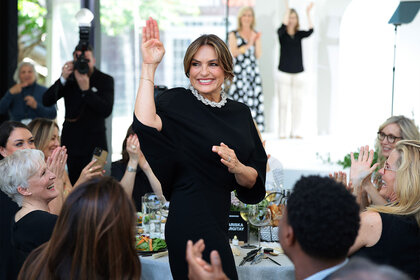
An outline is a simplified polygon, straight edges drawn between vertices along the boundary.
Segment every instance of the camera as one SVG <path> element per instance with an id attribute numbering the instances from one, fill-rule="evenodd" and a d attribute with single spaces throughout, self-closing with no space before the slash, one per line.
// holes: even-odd
<path id="1" fill-rule="evenodd" d="M 81 54 L 79 55 L 76 54 L 76 58 L 74 62 L 74 69 L 78 71 L 81 74 L 87 74 L 89 71 L 89 60 L 85 56 L 85 52 L 89 50 L 92 51 L 92 49 L 89 44 L 90 30 L 91 26 L 91 22 L 94 17 L 93 13 L 89 10 L 83 7 L 79 12 L 76 13 L 75 17 L 79 24 L 79 43 L 74 51 L 81 51 Z"/>
<path id="2" fill-rule="evenodd" d="M 81 74 L 87 74 L 89 71 L 89 61 L 90 60 L 85 57 L 85 51 L 90 50 L 92 49 L 89 46 L 89 41 L 90 27 L 88 26 L 79 26 L 79 43 L 77 46 L 75 50 L 77 51 L 81 51 L 81 54 L 79 55 L 76 54 L 76 59 L 74 62 L 74 69 L 78 71 Z"/>

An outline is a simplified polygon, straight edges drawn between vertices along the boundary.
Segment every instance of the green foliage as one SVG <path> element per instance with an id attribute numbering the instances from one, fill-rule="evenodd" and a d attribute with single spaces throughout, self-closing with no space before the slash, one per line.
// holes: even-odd
<path id="1" fill-rule="evenodd" d="M 337 161 L 337 164 L 341 165 L 344 168 L 349 168 L 351 165 L 351 157 L 350 153 L 346 155 L 342 161 Z M 378 162 L 378 152 L 376 151 L 375 150 L 372 165 Z M 359 152 L 356 152 L 352 154 L 354 154 L 354 158 L 358 160 Z"/>
<path id="2" fill-rule="evenodd" d="M 122 0 L 101 0 L 101 25 L 104 33 L 110 36 L 115 36 L 133 27 L 135 19 L 133 13 L 138 9 L 139 20 L 145 21 L 150 16 L 158 20 L 159 22 L 159 27 L 164 30 L 167 26 L 181 23 L 181 15 L 199 15 L 199 9 L 195 1 L 183 0 L 144 0 L 140 1 Z"/>
<path id="3" fill-rule="evenodd" d="M 46 7 L 42 6 L 40 2 L 36 0 L 18 0 L 18 28 L 20 37 L 26 35 L 33 40 L 39 40 L 37 39 L 46 33 L 46 29 L 45 18 L 47 14 L 47 10 Z"/>

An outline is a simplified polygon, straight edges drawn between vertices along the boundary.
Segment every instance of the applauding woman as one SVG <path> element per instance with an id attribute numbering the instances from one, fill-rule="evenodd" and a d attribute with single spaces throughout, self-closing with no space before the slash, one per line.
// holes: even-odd
<path id="1" fill-rule="evenodd" d="M 257 124 L 260 131 L 264 131 L 264 111 L 263 102 L 262 83 L 258 66 L 257 60 L 261 55 L 262 51 L 261 44 L 261 33 L 254 30 L 255 24 L 255 15 L 252 7 L 244 7 L 239 11 L 238 18 L 238 29 L 229 33 L 229 47 L 234 58 L 235 63 L 234 70 L 234 76 L 232 84 L 229 90 L 229 95 L 235 100 L 244 103 L 250 107 L 253 117 Z"/>
<path id="2" fill-rule="evenodd" d="M 203 35 L 189 45 L 184 58 L 184 70 L 191 83 L 188 89 L 182 88 L 170 89 L 159 96 L 155 105 L 154 94 L 154 76 L 157 68 L 163 57 L 165 50 L 159 38 L 159 29 L 155 20 L 149 19 L 143 31 L 142 46 L 143 61 L 139 88 L 136 101 L 133 128 L 137 134 L 144 154 L 161 184 L 165 196 L 170 202 L 170 208 L 165 230 L 165 235 L 168 246 L 170 266 L 174 279 L 186 279 L 188 272 L 185 257 L 185 248 L 188 240 L 197 241 L 201 238 L 207 243 L 202 257 L 209 262 L 209 251 L 216 250 L 220 253 L 224 270 L 230 279 L 237 279 L 236 269 L 227 234 L 228 230 L 228 216 L 230 204 L 230 192 L 236 188 L 238 198 L 247 203 L 256 203 L 263 199 L 265 194 L 264 182 L 267 157 L 257 132 L 249 109 L 246 105 L 228 99 L 221 87 L 225 80 L 233 78 L 233 69 L 232 57 L 226 44 L 215 35 Z"/>

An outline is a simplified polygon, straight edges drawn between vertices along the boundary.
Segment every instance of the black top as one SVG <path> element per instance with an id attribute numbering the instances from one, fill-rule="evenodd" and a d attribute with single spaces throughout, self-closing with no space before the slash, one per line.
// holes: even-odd
<path id="1" fill-rule="evenodd" d="M 161 184 L 166 198 L 171 201 L 165 235 L 168 246 L 171 269 L 174 279 L 187 279 L 187 265 L 185 259 L 186 240 L 204 239 L 206 246 L 203 256 L 208 262 L 210 250 L 218 250 L 221 255 L 224 270 L 230 279 L 237 279 L 236 269 L 228 239 L 228 217 L 230 205 L 230 192 L 235 189 L 239 198 L 246 203 L 256 203 L 262 200 L 266 194 L 264 185 L 267 157 L 257 132 L 249 109 L 246 105 L 229 99 L 223 107 L 219 108 L 206 105 L 199 101 L 190 91 L 183 88 L 177 88 L 164 92 L 157 100 L 157 113 L 162 120 L 162 131 L 160 132 L 153 128 L 145 126 L 134 117 L 133 129 L 137 133 L 144 154 Z M 250 189 L 239 186 L 234 177 L 221 162 L 218 154 L 212 152 L 212 145 L 220 145 L 221 141 L 234 150 L 238 158 L 243 164 L 253 167 L 258 173 L 256 184 Z"/>
<path id="2" fill-rule="evenodd" d="M 22 266 L 26 258 L 31 252 L 33 250 L 49 240 L 53 231 L 57 218 L 57 216 L 41 210 L 36 210 L 27 214 L 18 221 L 13 223 L 12 230 L 12 242 L 17 261 L 16 264 L 16 271 L 18 272 Z"/>
<path id="3" fill-rule="evenodd" d="M 380 213 L 382 221 L 382 232 L 379 240 L 373 247 L 364 247 L 357 251 L 353 256 L 365 257 L 376 263 L 390 265 L 410 275 L 415 279 L 420 279 L 420 229 L 413 216 L 403 216 Z"/>
<path id="4" fill-rule="evenodd" d="M 135 204 L 137 211 L 140 212 L 142 211 L 142 207 L 141 198 L 144 194 L 148 193 L 153 192 L 152 188 L 146 175 L 138 165 L 134 184 L 132 198 Z M 127 167 L 127 164 L 125 164 L 121 161 L 112 162 L 111 169 L 111 176 L 115 178 L 116 180 L 121 181 L 122 177 L 123 177 Z"/>
<path id="5" fill-rule="evenodd" d="M 313 27 L 307 31 L 303 31 L 299 30 L 292 36 L 289 35 L 286 30 L 287 26 L 283 24 L 277 31 L 281 47 L 280 48 L 280 60 L 278 68 L 281 71 L 288 73 L 299 73 L 304 71 L 303 65 L 302 52 L 302 46 L 301 42 L 303 38 L 309 37 L 313 32 Z"/>
<path id="6" fill-rule="evenodd" d="M 68 78 L 64 86 L 59 79 L 47 90 L 43 97 L 43 104 L 48 107 L 56 103 L 60 98 L 64 97 L 65 107 L 65 120 L 61 137 L 62 141 L 62 145 L 65 145 L 70 156 L 75 155 L 81 156 L 92 155 L 94 148 L 97 147 L 107 150 L 107 146 L 105 130 L 105 120 L 112 112 L 114 97 L 114 81 L 112 77 L 96 69 L 89 78 L 90 88 L 86 91 L 82 91 L 79 87 L 73 75 Z"/>
<path id="7" fill-rule="evenodd" d="M 0 279 L 13 279 L 14 275 L 13 267 L 15 267 L 14 263 L 15 259 L 12 254 L 11 231 L 11 226 L 14 217 L 16 213 L 19 209 L 18 205 L 14 202 L 2 191 L 0 191 L 0 255 Z"/>

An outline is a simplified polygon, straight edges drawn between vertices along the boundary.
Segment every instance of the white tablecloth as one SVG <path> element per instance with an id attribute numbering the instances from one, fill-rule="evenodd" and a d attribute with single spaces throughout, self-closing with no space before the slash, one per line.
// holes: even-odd
<path id="1" fill-rule="evenodd" d="M 278 280 L 280 279 L 289 280 L 294 280 L 294 267 L 290 260 L 283 254 L 276 256 L 269 256 L 282 265 L 280 266 L 267 259 L 263 259 L 259 264 L 253 265 L 248 262 L 242 266 L 238 265 L 249 250 L 241 249 L 241 256 L 235 256 L 235 263 L 236 263 L 239 280 L 256 280 L 260 279 L 269 280 Z M 142 275 L 141 279 L 146 280 L 172 280 L 169 264 L 167 256 L 155 259 L 151 256 L 145 257 L 140 257 L 142 268 Z M 280 247 L 279 243 L 274 243 L 261 242 L 261 246 L 264 248 L 268 247 L 273 248 L 278 248 Z"/>

